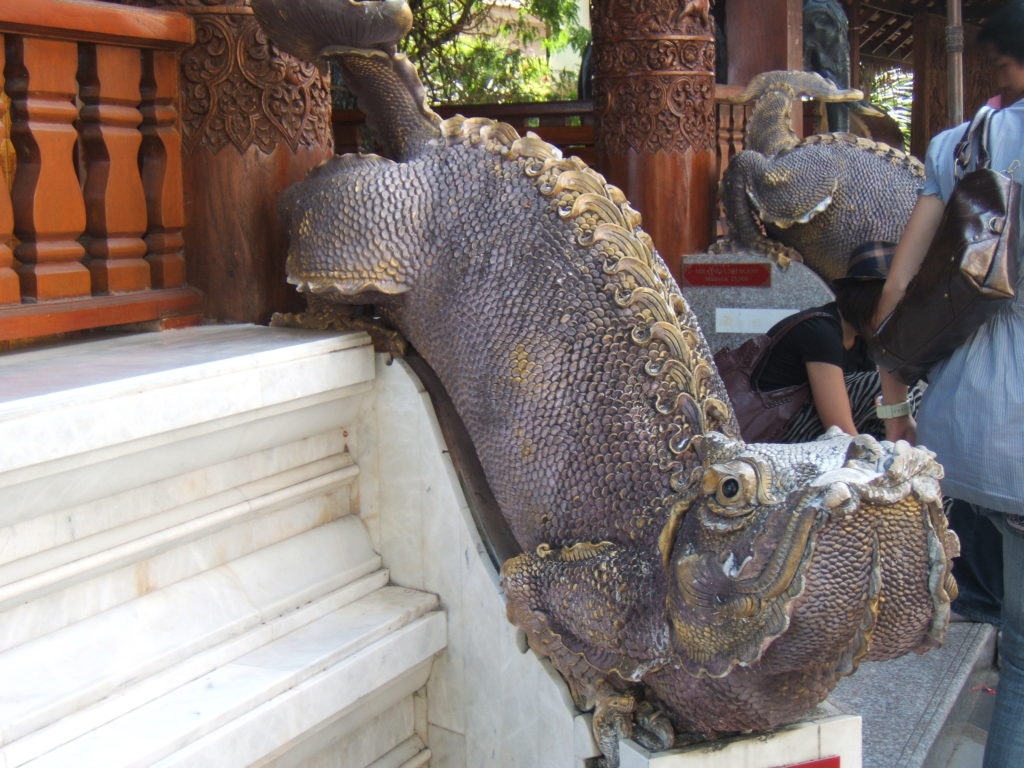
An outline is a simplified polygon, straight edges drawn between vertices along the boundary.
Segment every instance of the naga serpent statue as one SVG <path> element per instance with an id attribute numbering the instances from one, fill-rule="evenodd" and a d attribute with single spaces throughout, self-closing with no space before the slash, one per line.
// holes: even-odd
<path id="1" fill-rule="evenodd" d="M 259 19 L 279 46 L 304 58 L 334 56 L 391 157 L 352 155 L 332 159 L 286 193 L 282 206 L 290 228 L 289 281 L 325 302 L 375 304 L 437 372 L 468 430 L 497 501 L 523 551 L 501 567 L 509 617 L 564 677 L 579 708 L 594 711 L 593 728 L 608 765 L 617 765 L 619 738 L 631 737 L 650 748 L 765 729 L 795 720 L 824 699 L 837 681 L 866 659 L 885 659 L 941 644 L 955 587 L 949 568 L 958 545 L 940 509 L 940 468 L 927 450 L 832 432 L 814 444 L 744 445 L 706 343 L 690 311 L 623 195 L 592 170 L 535 137 L 487 119 L 439 118 L 427 108 L 415 69 L 394 47 L 411 22 L 404 0 L 251 0 Z"/>
<path id="2" fill-rule="evenodd" d="M 766 253 L 783 264 L 792 257 L 802 261 L 826 280 L 843 277 L 851 250 L 868 240 L 898 241 L 925 179 L 922 162 L 898 148 L 843 132 L 812 135 L 800 140 L 792 128 L 792 103 L 804 95 L 827 102 L 858 101 L 864 96 L 859 90 L 841 89 L 814 72 L 776 71 L 758 74 L 732 102 L 741 103 L 757 100 L 746 126 L 745 148 L 732 159 L 721 181 L 721 198 L 732 237 L 743 246 Z"/>

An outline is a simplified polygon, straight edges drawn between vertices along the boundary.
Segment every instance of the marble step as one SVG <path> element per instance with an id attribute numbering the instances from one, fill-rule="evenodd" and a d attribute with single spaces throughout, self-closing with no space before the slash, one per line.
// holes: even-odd
<path id="1" fill-rule="evenodd" d="M 7 574 L 4 583 L 32 572 L 32 563 L 38 563 L 37 571 L 61 565 L 60 558 L 41 559 L 40 553 L 56 550 L 69 553 L 66 562 L 88 554 L 91 545 L 110 546 L 174 524 L 183 515 L 199 516 L 214 509 L 244 502 L 324 473 L 316 470 L 315 463 L 330 458 L 337 464 L 332 470 L 353 464 L 340 430 L 332 430 L 261 450 L 247 451 L 227 461 L 206 464 L 198 469 L 187 470 L 161 459 L 167 476 L 152 482 L 144 482 L 86 503 L 67 506 L 51 511 L 36 511 L 32 516 L 0 528 L 0 573 Z M 99 538 L 115 529 L 122 529 L 114 538 Z M 24 561 L 14 569 L 8 566 L 16 561 Z"/>
<path id="2" fill-rule="evenodd" d="M 979 694 L 975 689 L 978 680 L 992 673 L 996 632 L 992 625 L 976 623 L 955 623 L 950 625 L 943 647 L 918 656 L 911 654 L 890 661 L 862 663 L 856 673 L 842 680 L 828 700 L 842 711 L 860 714 L 863 720 L 863 768 L 926 768 L 943 764 L 942 758 L 953 747 L 949 739 L 958 733 L 964 717 Z"/>
<path id="3" fill-rule="evenodd" d="M 362 409 L 373 382 L 373 352 L 364 333 L 335 334 L 244 326 L 213 326 L 108 339 L 0 355 L 0 498 L 0 526 L 9 526 L 260 451 L 270 449 L 350 424 Z"/>
<path id="4" fill-rule="evenodd" d="M 356 517 L 349 516 L 298 535 L 140 597 L 0 653 L 0 743 L 6 744 L 112 695 L 125 686 L 179 665 L 212 648 L 211 663 L 222 663 L 225 648 L 247 653 L 259 642 L 266 642 L 267 627 L 281 617 L 283 626 L 294 628 L 296 619 L 287 616 L 309 602 L 313 618 L 321 608 L 315 601 L 337 591 L 335 599 L 358 599 L 366 591 L 379 587 L 386 577 L 380 576 L 369 582 L 358 581 L 380 569 L 380 559 L 372 547 L 364 527 Z"/>
<path id="5" fill-rule="evenodd" d="M 352 512 L 349 500 L 359 471 L 345 454 L 326 458 L 134 521 L 0 566 L 0 651 L 150 592 L 155 591 Z"/>
<path id="6" fill-rule="evenodd" d="M 417 736 L 407 740 L 371 764 L 366 768 L 420 768 L 428 764 L 432 755 L 431 751 L 423 746 L 421 741 Z"/>
<path id="7" fill-rule="evenodd" d="M 363 704 L 375 699 L 405 699 L 425 684 L 432 659 L 445 645 L 445 620 L 434 595 L 396 587 L 383 587 L 216 667 L 64 743 L 51 743 L 48 750 L 41 734 L 29 750 L 30 737 L 0 749 L 7 768 L 25 765 L 34 768 L 127 768 L 131 766 L 188 766 L 192 768 L 252 765 L 288 750 L 312 732 L 359 712 Z"/>
<path id="8" fill-rule="evenodd" d="M 258 763 L 263 768 L 382 768 L 396 764 L 405 768 L 409 761 L 431 757 L 433 751 L 425 746 L 423 722 L 426 695 L 415 674 L 407 673 L 377 688 L 373 696 L 347 708 L 322 726 L 309 732 L 296 742 L 286 744 L 271 757 Z M 449 762 L 438 762 L 436 767 L 448 766 Z"/>

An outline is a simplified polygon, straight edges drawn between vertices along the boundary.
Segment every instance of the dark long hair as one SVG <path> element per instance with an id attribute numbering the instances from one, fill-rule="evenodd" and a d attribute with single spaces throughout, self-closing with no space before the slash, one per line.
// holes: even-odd
<path id="1" fill-rule="evenodd" d="M 986 20 L 982 27 L 977 39 L 980 44 L 992 46 L 1001 54 L 1011 57 L 1019 63 L 1024 65 L 1024 2 L 1013 1 L 1008 3 L 992 13 Z"/>
<path id="2" fill-rule="evenodd" d="M 834 286 L 835 297 L 838 310 L 841 316 L 853 326 L 858 335 L 865 336 L 870 332 L 873 316 L 882 292 L 884 280 L 874 280 L 850 281 Z"/>

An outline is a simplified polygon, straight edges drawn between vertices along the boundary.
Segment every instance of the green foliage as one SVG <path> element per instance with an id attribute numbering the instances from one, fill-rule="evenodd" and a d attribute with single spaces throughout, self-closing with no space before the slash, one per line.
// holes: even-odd
<path id="1" fill-rule="evenodd" d="M 576 0 L 519 0 L 513 3 L 504 2 L 500 7 L 508 11 L 499 18 L 493 11 L 497 4 L 494 0 L 410 0 L 415 25 L 400 46 L 417 67 L 432 103 L 469 103 L 553 100 L 575 98 L 575 73 L 554 73 L 548 63 L 548 56 L 568 47 L 581 52 L 589 37 L 588 31 L 578 24 Z M 544 55 L 531 55 L 529 47 L 538 48 Z"/>
<path id="2" fill-rule="evenodd" d="M 874 72 L 865 87 L 871 102 L 883 108 L 898 124 L 905 137 L 910 137 L 911 119 L 911 110 L 913 98 L 913 72 L 897 67 L 891 67 Z"/>

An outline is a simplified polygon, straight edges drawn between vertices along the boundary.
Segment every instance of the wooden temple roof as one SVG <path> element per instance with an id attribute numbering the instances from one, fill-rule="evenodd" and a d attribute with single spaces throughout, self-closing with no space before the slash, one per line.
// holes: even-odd
<path id="1" fill-rule="evenodd" d="M 952 0 L 862 0 L 859 4 L 860 48 L 860 58 L 911 64 L 913 17 L 919 13 L 929 13 L 943 16 L 947 15 L 947 3 Z M 983 22 L 987 14 L 1003 4 L 1004 0 L 961 0 L 963 22 L 976 25 Z M 847 2 L 848 8 L 855 3 Z"/>

